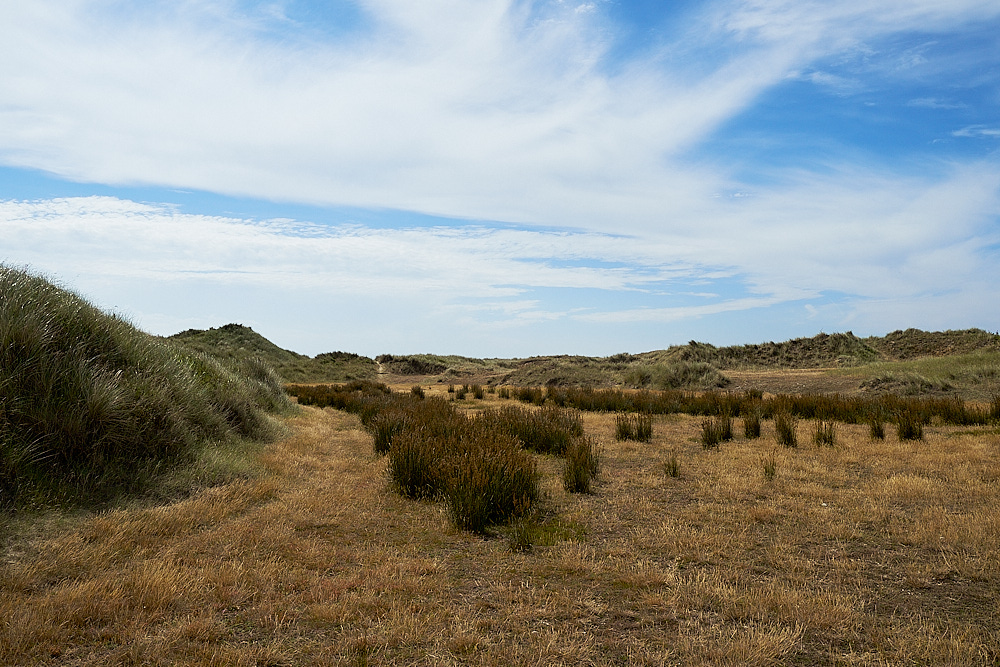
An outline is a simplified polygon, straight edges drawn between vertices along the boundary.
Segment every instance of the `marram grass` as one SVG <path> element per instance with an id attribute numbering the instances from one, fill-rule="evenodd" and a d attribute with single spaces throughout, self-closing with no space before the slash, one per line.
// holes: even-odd
<path id="1" fill-rule="evenodd" d="M 199 445 L 234 438 L 263 439 L 275 432 L 267 413 L 289 409 L 290 404 L 275 373 L 265 364 L 252 360 L 227 364 L 143 333 L 118 316 L 106 314 L 80 297 L 37 275 L 0 265 L 0 506 L 101 499 L 140 489 L 150 479 L 178 463 L 192 460 Z"/>

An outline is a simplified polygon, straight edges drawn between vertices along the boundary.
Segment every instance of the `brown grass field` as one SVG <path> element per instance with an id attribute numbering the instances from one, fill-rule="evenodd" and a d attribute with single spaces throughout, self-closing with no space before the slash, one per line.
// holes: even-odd
<path id="1" fill-rule="evenodd" d="M 614 414 L 584 413 L 585 431 L 602 446 L 601 475 L 592 495 L 567 494 L 561 485 L 561 459 L 538 457 L 546 499 L 526 527 L 535 548 L 516 553 L 504 528 L 488 539 L 454 529 L 442 503 L 406 500 L 390 489 L 384 466 L 355 415 L 305 407 L 288 421 L 292 435 L 263 450 L 264 474 L 201 490 L 171 504 L 37 517 L 10 525 L 0 557 L 0 665 L 1000 665 L 1000 433 L 996 426 L 973 428 L 930 426 L 923 441 L 899 441 L 890 426 L 885 441 L 870 441 L 866 426 L 837 424 L 834 448 L 813 445 L 814 422 L 800 420 L 798 448 L 778 447 L 770 421 L 759 440 L 734 439 L 711 451 L 701 448 L 699 418 L 677 415 L 656 418 L 651 443 L 616 442 Z M 471 410 L 500 401 L 490 394 L 485 401 L 463 401 Z M 664 465 L 675 456 L 680 476 L 669 477 Z"/>

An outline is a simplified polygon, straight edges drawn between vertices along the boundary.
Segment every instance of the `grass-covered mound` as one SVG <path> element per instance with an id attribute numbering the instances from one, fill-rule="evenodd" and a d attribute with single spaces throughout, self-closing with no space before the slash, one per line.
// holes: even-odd
<path id="1" fill-rule="evenodd" d="M 0 265 L 0 508 L 51 500 L 94 500 L 136 490 L 173 464 L 191 460 L 200 444 L 237 438 L 264 439 L 275 431 L 266 413 L 288 409 L 289 402 L 274 371 L 260 361 L 246 360 L 230 365 L 141 332 L 120 317 L 104 313 L 80 297 L 38 276 Z"/>
<path id="2" fill-rule="evenodd" d="M 187 349 L 217 358 L 226 363 L 240 362 L 249 358 L 260 358 L 274 369 L 285 382 L 309 383 L 316 382 L 340 382 L 354 380 L 375 379 L 378 366 L 373 359 L 352 353 L 338 351 L 319 354 L 314 358 L 281 348 L 249 327 L 233 323 L 219 327 L 202 330 L 190 329 L 169 337 L 170 342 L 179 344 Z"/>

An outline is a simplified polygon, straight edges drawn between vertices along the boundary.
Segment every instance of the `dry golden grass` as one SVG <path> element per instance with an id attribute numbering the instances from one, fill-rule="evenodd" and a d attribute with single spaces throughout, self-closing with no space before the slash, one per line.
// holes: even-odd
<path id="1" fill-rule="evenodd" d="M 295 435 L 265 450 L 266 476 L 204 491 L 167 507 L 119 510 L 36 523 L 8 538 L 0 565 L 0 664 L 101 665 L 556 665 L 767 665 L 794 664 L 881 665 L 987 665 L 1000 659 L 1000 437 L 986 429 L 928 428 L 923 442 L 869 441 L 866 427 L 838 424 L 835 448 L 811 445 L 812 422 L 800 421 L 798 449 L 778 447 L 770 421 L 758 441 L 739 438 L 708 451 L 700 446 L 698 417 L 657 417 L 652 443 L 616 442 L 613 415 L 584 414 L 585 431 L 603 445 L 601 477 L 593 495 L 568 494 L 561 484 L 561 459 L 539 458 L 546 496 L 530 553 L 513 553 L 504 538 L 485 539 L 452 529 L 443 503 L 406 501 L 389 490 L 384 463 L 353 415 L 307 408 L 289 422 Z M 674 455 L 681 475 L 668 477 L 663 465 Z M 485 401 L 463 401 L 471 411 L 499 400 L 488 394 Z M 766 462 L 774 463 L 774 479 L 764 476 Z"/>

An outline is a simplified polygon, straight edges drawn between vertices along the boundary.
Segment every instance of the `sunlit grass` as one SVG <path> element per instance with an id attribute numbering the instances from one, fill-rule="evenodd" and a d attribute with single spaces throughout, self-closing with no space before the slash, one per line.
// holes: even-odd
<path id="1" fill-rule="evenodd" d="M 582 414 L 585 434 L 602 444 L 602 480 L 594 494 L 572 494 L 563 488 L 561 459 L 537 455 L 543 502 L 496 540 L 453 529 L 449 510 L 443 504 L 409 500 L 389 490 L 383 457 L 373 457 L 371 438 L 354 415 L 309 407 L 289 422 L 295 435 L 266 449 L 259 459 L 266 477 L 234 481 L 161 507 L 111 510 L 11 528 L 0 570 L 0 663 L 56 665 L 140 662 L 168 664 L 442 664 L 817 664 L 870 665 L 875 654 L 883 664 L 991 664 L 1000 653 L 995 594 L 1000 582 L 1000 515 L 995 504 L 1000 482 L 1000 441 L 990 428 L 933 427 L 921 442 L 870 439 L 866 424 L 837 426 L 837 447 L 776 448 L 772 421 L 764 421 L 761 440 L 737 437 L 720 450 L 703 450 L 699 441 L 700 417 L 665 417 L 649 444 L 615 440 L 614 414 Z M 664 475 L 663 461 L 673 455 L 683 462 L 683 475 Z"/>

